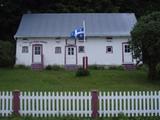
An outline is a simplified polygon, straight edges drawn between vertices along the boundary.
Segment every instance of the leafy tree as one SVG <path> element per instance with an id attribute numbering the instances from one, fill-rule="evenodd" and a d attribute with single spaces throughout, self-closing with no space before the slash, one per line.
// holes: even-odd
<path id="1" fill-rule="evenodd" d="M 7 41 L 1 41 L 0 39 L 0 67 L 10 67 L 14 65 L 14 59 L 15 61 L 14 54 L 14 48 L 13 44 Z"/>
<path id="2" fill-rule="evenodd" d="M 131 33 L 132 37 L 132 42 L 131 42 L 135 55 L 136 58 L 140 58 L 142 55 L 142 59 L 144 63 L 148 65 L 149 69 L 149 71 L 148 75 L 149 79 L 153 80 L 157 79 L 157 72 L 156 67 L 160 61 L 160 12 L 154 12 L 150 14 L 145 16 L 141 17 L 135 26 Z"/>

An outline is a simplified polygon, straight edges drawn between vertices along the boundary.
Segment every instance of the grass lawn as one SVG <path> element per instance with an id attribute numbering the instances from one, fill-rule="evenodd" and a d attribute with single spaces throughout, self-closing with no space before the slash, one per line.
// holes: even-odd
<path id="1" fill-rule="evenodd" d="M 145 90 L 143 91 L 150 90 L 160 90 L 160 82 L 154 82 L 154 83 L 147 80 L 147 76 L 146 72 L 138 70 L 134 71 L 113 70 L 90 70 L 90 76 L 86 77 L 76 77 L 74 72 L 62 70 L 58 71 L 51 70 L 53 71 L 46 70 L 40 71 L 33 71 L 29 69 L 0 69 L 0 91 L 5 91 L 18 89 L 22 91 L 89 91 L 95 89 L 102 91 L 132 91 Z"/>

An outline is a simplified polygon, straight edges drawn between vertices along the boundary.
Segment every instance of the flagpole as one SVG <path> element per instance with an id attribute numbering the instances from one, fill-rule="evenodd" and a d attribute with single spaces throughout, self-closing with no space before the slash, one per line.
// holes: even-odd
<path id="1" fill-rule="evenodd" d="M 86 42 L 86 37 L 85 39 L 86 34 L 85 31 L 86 33 L 85 26 L 86 28 L 85 24 L 85 20 L 83 20 L 83 24 L 84 34 L 84 42 Z"/>

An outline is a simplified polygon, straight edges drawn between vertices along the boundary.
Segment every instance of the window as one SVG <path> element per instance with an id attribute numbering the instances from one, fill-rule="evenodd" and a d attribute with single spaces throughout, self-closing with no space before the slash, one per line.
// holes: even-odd
<path id="1" fill-rule="evenodd" d="M 130 51 L 130 46 L 129 45 L 125 45 L 125 53 L 129 53 Z"/>
<path id="2" fill-rule="evenodd" d="M 69 47 L 68 50 L 68 55 L 74 55 L 74 48 L 73 47 Z"/>
<path id="3" fill-rule="evenodd" d="M 84 53 L 85 52 L 84 47 L 85 46 L 79 46 L 79 51 L 78 49 L 79 53 Z"/>
<path id="4" fill-rule="evenodd" d="M 61 47 L 55 47 L 55 52 L 56 54 L 60 54 L 61 52 Z"/>
<path id="5" fill-rule="evenodd" d="M 41 47 L 39 46 L 35 46 L 35 52 L 34 50 L 35 55 L 40 55 L 41 51 Z"/>
<path id="6" fill-rule="evenodd" d="M 28 53 L 28 46 L 22 46 L 22 53 Z"/>
<path id="7" fill-rule="evenodd" d="M 113 47 L 111 46 L 106 46 L 106 53 L 113 53 Z"/>

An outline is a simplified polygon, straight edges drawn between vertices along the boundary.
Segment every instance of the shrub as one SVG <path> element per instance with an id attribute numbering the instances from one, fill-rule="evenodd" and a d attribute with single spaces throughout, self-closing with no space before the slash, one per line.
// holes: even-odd
<path id="1" fill-rule="evenodd" d="M 96 65 L 91 65 L 90 64 L 89 69 L 92 69 L 97 70 L 98 68 L 98 66 Z"/>
<path id="2" fill-rule="evenodd" d="M 56 65 L 48 65 L 48 67 L 47 65 L 45 69 L 48 70 L 56 70 L 54 71 L 62 70 L 62 68 L 60 66 Z"/>
<path id="3" fill-rule="evenodd" d="M 31 67 L 27 66 L 24 65 L 20 64 L 18 64 L 20 65 L 15 65 L 14 68 L 19 69 L 29 69 Z"/>
<path id="4" fill-rule="evenodd" d="M 52 70 L 52 66 L 51 65 L 47 65 L 45 69 L 48 70 Z"/>
<path id="5" fill-rule="evenodd" d="M 88 67 L 90 68 L 88 69 L 99 70 L 104 70 L 106 68 L 102 65 L 92 65 Z"/>
<path id="6" fill-rule="evenodd" d="M 83 68 L 79 68 L 76 72 L 76 76 L 79 77 L 84 76 L 88 76 L 90 74 L 88 70 L 86 69 L 85 71 Z"/>
<path id="7" fill-rule="evenodd" d="M 0 67 L 13 67 L 15 59 L 14 54 L 15 50 L 14 52 L 14 46 L 11 42 L 5 41 L 1 41 L 0 39 Z"/>
<path id="8" fill-rule="evenodd" d="M 141 64 L 137 66 L 136 67 L 137 70 L 142 70 L 148 72 L 148 66 L 145 64 Z"/>
<path id="9" fill-rule="evenodd" d="M 57 65 L 53 65 L 52 67 L 52 71 L 53 70 L 57 71 L 63 69 L 61 67 Z"/>
<path id="10" fill-rule="evenodd" d="M 158 63 L 158 65 L 156 67 L 157 75 L 159 76 L 157 76 L 160 80 L 160 63 Z"/>
<path id="11" fill-rule="evenodd" d="M 124 70 L 124 67 L 122 66 L 109 66 L 109 68 L 107 69 L 112 70 Z"/>

